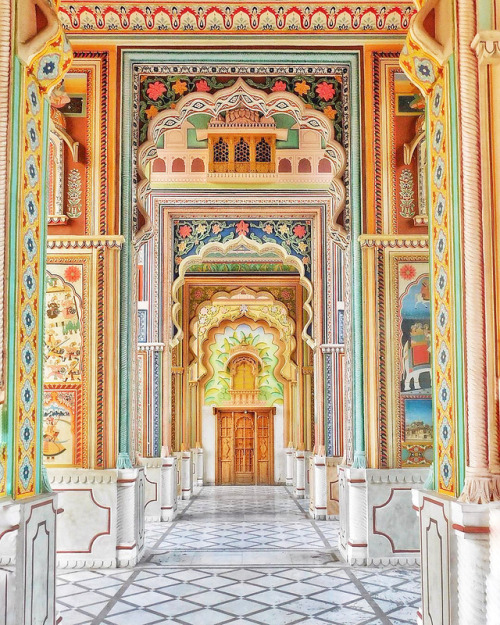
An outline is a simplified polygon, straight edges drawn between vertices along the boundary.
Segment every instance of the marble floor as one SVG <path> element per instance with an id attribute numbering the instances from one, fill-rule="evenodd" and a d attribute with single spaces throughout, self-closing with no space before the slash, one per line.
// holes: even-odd
<path id="1" fill-rule="evenodd" d="M 189 502 L 182 502 L 180 517 L 172 524 L 150 523 L 147 530 L 147 552 L 139 564 L 132 569 L 60 571 L 58 578 L 58 607 L 62 625 L 146 625 L 160 623 L 177 623 L 183 625 L 295 625 L 408 625 L 416 623 L 416 612 L 420 599 L 420 573 L 418 568 L 381 568 L 349 567 L 339 560 L 337 549 L 337 523 L 333 521 L 314 521 L 306 515 L 307 502 L 295 499 L 287 487 L 229 487 L 202 487 Z"/>

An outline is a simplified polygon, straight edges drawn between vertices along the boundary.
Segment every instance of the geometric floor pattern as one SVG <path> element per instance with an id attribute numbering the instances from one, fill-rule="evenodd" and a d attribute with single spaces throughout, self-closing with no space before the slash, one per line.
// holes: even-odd
<path id="1" fill-rule="evenodd" d="M 58 577 L 58 607 L 62 625 L 148 625 L 158 623 L 177 623 L 183 625 L 287 625 L 291 624 L 316 625 L 408 625 L 416 623 L 416 611 L 420 602 L 420 572 L 418 568 L 381 568 L 351 567 L 340 561 L 337 552 L 337 523 L 333 521 L 315 521 L 306 516 L 306 501 L 294 499 L 288 487 L 202 487 L 191 501 L 182 503 L 181 515 L 171 524 L 153 523 L 147 527 L 147 552 L 139 564 L 132 569 L 62 571 Z"/>

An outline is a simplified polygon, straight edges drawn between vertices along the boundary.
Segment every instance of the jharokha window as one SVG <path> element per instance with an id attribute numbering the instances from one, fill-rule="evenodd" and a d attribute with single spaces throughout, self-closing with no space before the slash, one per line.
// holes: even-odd
<path id="1" fill-rule="evenodd" d="M 220 115 L 209 122 L 208 129 L 209 153 L 211 157 L 209 168 L 210 173 L 266 174 L 275 172 L 276 126 L 274 119 L 261 116 L 257 111 L 242 108 L 228 111 L 224 115 Z"/>

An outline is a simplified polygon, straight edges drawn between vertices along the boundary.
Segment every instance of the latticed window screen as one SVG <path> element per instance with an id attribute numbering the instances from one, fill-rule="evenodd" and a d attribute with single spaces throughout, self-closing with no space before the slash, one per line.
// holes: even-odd
<path id="1" fill-rule="evenodd" d="M 256 144 L 256 162 L 271 162 L 271 147 L 269 143 L 263 138 Z"/>
<path id="2" fill-rule="evenodd" d="M 228 144 L 220 137 L 218 141 L 214 145 L 213 151 L 214 153 L 214 162 L 228 162 L 229 154 Z"/>
<path id="3" fill-rule="evenodd" d="M 241 138 L 240 139 L 235 146 L 235 162 L 250 162 L 250 149 L 248 143 L 243 140 L 245 139 Z"/>

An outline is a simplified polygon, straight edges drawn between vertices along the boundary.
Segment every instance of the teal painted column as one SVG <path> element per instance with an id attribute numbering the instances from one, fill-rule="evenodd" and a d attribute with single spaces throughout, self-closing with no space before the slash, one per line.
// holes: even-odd
<path id="1" fill-rule="evenodd" d="M 359 239 L 362 232 L 362 216 L 361 183 L 360 109 L 359 94 L 359 57 L 356 64 L 351 67 L 351 152 L 349 162 L 351 185 L 351 244 L 351 252 L 352 308 L 351 319 L 352 335 L 351 339 L 353 368 L 352 372 L 353 400 L 352 412 L 353 417 L 354 451 L 353 468 L 366 468 L 365 430 L 364 397 L 363 344 L 363 282 L 361 249 Z"/>

